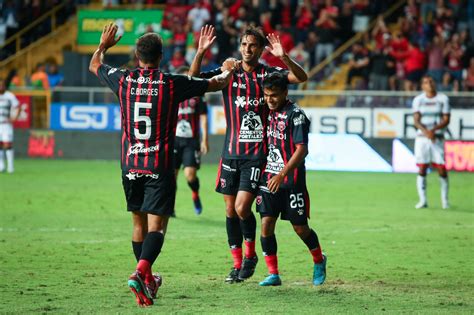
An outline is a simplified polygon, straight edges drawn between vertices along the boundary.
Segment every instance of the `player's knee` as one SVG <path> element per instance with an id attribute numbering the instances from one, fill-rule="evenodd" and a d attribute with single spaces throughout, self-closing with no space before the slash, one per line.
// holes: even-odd
<path id="1" fill-rule="evenodd" d="M 276 218 L 268 217 L 262 217 L 261 226 L 261 236 L 264 237 L 268 237 L 274 234 L 274 230 L 275 226 Z"/>

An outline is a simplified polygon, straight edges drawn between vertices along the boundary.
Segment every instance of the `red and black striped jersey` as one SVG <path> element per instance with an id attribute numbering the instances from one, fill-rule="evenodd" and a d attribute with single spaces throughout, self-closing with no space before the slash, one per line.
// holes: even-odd
<path id="1" fill-rule="evenodd" d="M 228 159 L 243 159 L 250 160 L 265 159 L 266 153 L 265 129 L 267 116 L 269 111 L 268 107 L 264 102 L 264 96 L 262 84 L 266 76 L 274 72 L 288 72 L 287 70 L 276 67 L 270 67 L 259 63 L 253 72 L 246 72 L 241 68 L 233 73 L 232 79 L 227 87 L 222 90 L 225 115 L 227 126 L 222 157 Z M 221 73 L 220 68 L 200 75 L 207 78 Z"/>
<path id="2" fill-rule="evenodd" d="M 97 75 L 101 81 L 108 85 L 113 92 L 118 96 L 121 110 L 121 165 L 123 171 L 153 174 L 173 169 L 173 152 L 178 113 L 179 103 L 190 98 L 203 95 L 206 91 L 209 84 L 207 80 L 180 75 L 164 73 L 157 69 L 149 69 L 139 68 L 132 70 L 114 68 L 103 63 L 98 70 Z"/>
<path id="3" fill-rule="evenodd" d="M 267 163 L 262 178 L 265 183 L 272 177 L 280 172 L 288 162 L 296 150 L 296 144 L 308 144 L 308 137 L 310 122 L 304 112 L 295 103 L 288 100 L 286 105 L 279 111 L 270 111 L 268 118 L 267 132 L 268 148 Z M 305 183 L 305 164 L 304 161 L 296 168 L 289 172 L 280 186 L 282 188 L 290 188 L 295 185 Z"/>
<path id="4" fill-rule="evenodd" d="M 200 136 L 200 115 L 207 115 L 207 104 L 203 97 L 194 97 L 179 103 L 178 117 L 178 121 L 176 131 L 176 137 L 185 138 L 193 138 L 199 140 Z"/>

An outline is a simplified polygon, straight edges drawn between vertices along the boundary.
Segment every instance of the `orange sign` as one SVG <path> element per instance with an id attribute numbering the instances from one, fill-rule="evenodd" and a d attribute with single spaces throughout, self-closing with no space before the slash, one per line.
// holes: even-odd
<path id="1" fill-rule="evenodd" d="M 474 172 L 474 141 L 446 141 L 445 145 L 445 149 L 446 167 L 448 170 L 463 171 Z"/>

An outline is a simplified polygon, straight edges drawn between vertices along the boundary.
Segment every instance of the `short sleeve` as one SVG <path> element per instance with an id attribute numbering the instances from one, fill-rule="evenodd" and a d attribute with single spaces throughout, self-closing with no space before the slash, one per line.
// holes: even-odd
<path id="1" fill-rule="evenodd" d="M 201 97 L 199 98 L 198 107 L 198 113 L 201 115 L 207 115 L 208 113 L 207 103 L 204 98 L 205 97 Z"/>
<path id="2" fill-rule="evenodd" d="M 97 71 L 97 75 L 101 82 L 108 86 L 116 95 L 118 93 L 120 81 L 127 71 L 128 70 L 122 69 L 120 69 L 112 67 L 106 64 L 101 64 L 98 69 Z"/>
<path id="3" fill-rule="evenodd" d="M 196 96 L 202 96 L 207 90 L 209 84 L 208 80 L 189 76 L 183 75 L 172 75 L 172 79 L 174 84 L 174 89 L 175 101 L 178 103 Z"/>
<path id="4" fill-rule="evenodd" d="M 450 109 L 449 98 L 445 95 L 444 94 L 442 108 L 442 113 L 445 114 L 450 114 Z"/>
<path id="5" fill-rule="evenodd" d="M 412 109 L 413 113 L 419 112 L 420 110 L 420 99 L 419 97 L 415 97 L 412 103 Z"/>
<path id="6" fill-rule="evenodd" d="M 297 111 L 293 112 L 290 123 L 292 127 L 292 135 L 294 144 L 308 144 L 308 138 L 310 123 L 310 121 L 302 110 Z"/>

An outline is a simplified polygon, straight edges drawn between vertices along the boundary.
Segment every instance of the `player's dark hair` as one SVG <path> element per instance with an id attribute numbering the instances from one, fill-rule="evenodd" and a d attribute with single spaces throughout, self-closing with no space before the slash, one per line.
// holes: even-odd
<path id="1" fill-rule="evenodd" d="M 265 37 L 263 31 L 259 28 L 251 26 L 244 30 L 244 31 L 241 35 L 240 40 L 240 44 L 246 36 L 254 36 L 257 41 L 257 43 L 259 46 L 261 48 L 265 46 Z"/>
<path id="2" fill-rule="evenodd" d="M 162 55 L 162 39 L 158 34 L 154 33 L 147 33 L 138 38 L 136 44 L 136 48 L 137 56 L 139 60 L 145 63 L 155 63 Z"/>
<path id="3" fill-rule="evenodd" d="M 288 84 L 289 84 L 287 76 L 283 73 L 278 72 L 274 72 L 264 79 L 263 84 L 263 88 L 269 89 L 272 90 L 278 89 L 282 91 L 284 91 L 288 89 Z"/>

